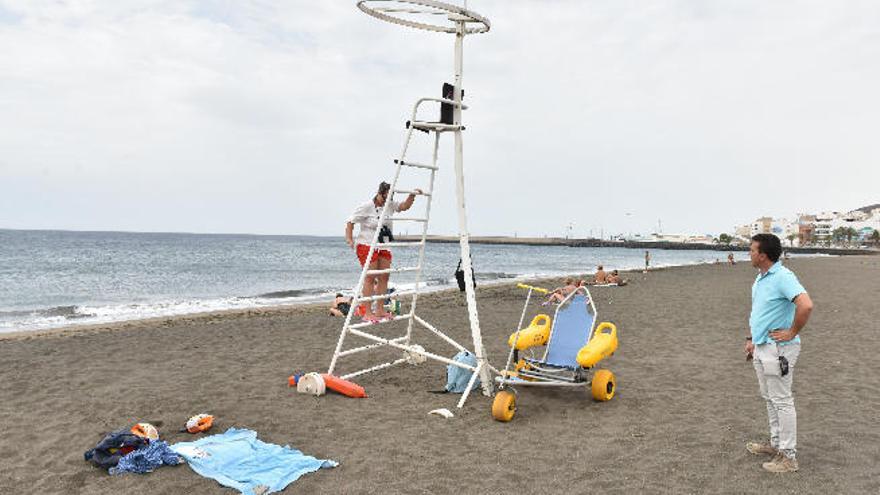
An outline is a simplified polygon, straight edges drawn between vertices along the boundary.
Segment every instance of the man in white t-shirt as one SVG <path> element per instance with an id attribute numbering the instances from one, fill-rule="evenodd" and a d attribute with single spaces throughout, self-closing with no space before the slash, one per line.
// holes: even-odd
<path id="1" fill-rule="evenodd" d="M 379 225 L 379 219 L 386 202 L 389 201 L 389 211 L 383 223 L 388 228 L 389 232 L 392 227 L 391 217 L 394 213 L 406 211 L 412 206 L 417 194 L 422 194 L 421 189 L 414 189 L 403 203 L 399 203 L 388 199 L 391 185 L 383 181 L 379 186 L 377 193 L 372 200 L 357 207 L 347 221 L 345 231 L 345 238 L 348 245 L 354 249 L 362 266 L 366 263 L 371 243 Z M 368 275 L 365 280 L 362 294 L 367 297 L 377 294 L 386 294 L 389 274 Z M 392 256 L 391 250 L 386 249 L 380 249 L 378 245 L 369 261 L 369 268 L 382 270 L 391 268 Z M 364 321 L 376 322 L 393 316 L 386 312 L 380 300 L 374 313 L 371 302 L 362 303 L 363 312 Z M 358 236 L 354 237 L 354 224 L 360 225 Z M 380 232 L 380 243 L 383 237 Z"/>

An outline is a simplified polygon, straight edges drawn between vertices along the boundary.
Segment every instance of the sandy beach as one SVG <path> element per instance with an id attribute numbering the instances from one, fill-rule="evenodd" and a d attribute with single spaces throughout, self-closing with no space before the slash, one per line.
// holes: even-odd
<path id="1" fill-rule="evenodd" d="M 302 477 L 283 493 L 880 493 L 880 329 L 877 310 L 880 291 L 880 256 L 855 256 L 794 259 L 789 262 L 817 305 L 803 338 L 803 349 L 795 374 L 800 472 L 777 476 L 761 470 L 761 460 L 745 452 L 745 441 L 766 437 L 766 411 L 758 393 L 754 371 L 743 355 L 754 269 L 747 264 L 690 266 L 628 275 L 629 287 L 592 289 L 601 320 L 615 321 L 620 331 L 620 350 L 603 365 L 617 374 L 619 394 L 607 404 L 594 402 L 586 389 L 520 389 L 517 417 L 507 425 L 491 420 L 491 399 L 474 394 L 461 412 L 454 409 L 458 396 L 431 394 L 445 383 L 445 367 L 437 363 L 400 367 L 358 379 L 371 397 L 359 401 L 331 394 L 320 398 L 297 394 L 285 381 L 294 370 L 326 371 L 341 325 L 321 305 L 194 316 L 0 337 L 0 493 L 170 493 L 227 494 L 236 492 L 200 476 L 186 466 L 164 467 L 151 474 L 114 477 L 83 461 L 82 455 L 107 432 L 141 421 L 152 421 L 170 444 L 194 437 L 177 431 L 188 416 L 206 411 L 216 416 L 214 433 L 233 426 L 254 429 L 264 441 L 292 446 L 317 457 L 337 460 L 341 466 Z M 478 289 L 483 336 L 492 364 L 504 365 L 506 339 L 518 321 L 524 293 L 510 284 Z M 463 295 L 449 291 L 430 295 L 420 301 L 420 314 L 463 342 L 470 341 Z M 424 346 L 451 357 L 455 350 L 422 333 Z M 456 418 L 445 420 L 426 413 L 442 406 L 456 411 Z M 363 357 L 345 361 L 343 371 L 366 362 Z"/>

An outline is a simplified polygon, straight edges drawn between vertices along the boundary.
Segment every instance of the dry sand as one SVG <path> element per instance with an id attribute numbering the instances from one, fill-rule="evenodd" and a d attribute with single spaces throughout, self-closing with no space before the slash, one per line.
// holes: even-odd
<path id="1" fill-rule="evenodd" d="M 630 274 L 630 287 L 592 289 L 601 318 L 615 322 L 620 330 L 620 350 L 604 364 L 618 376 L 619 394 L 609 403 L 596 403 L 582 389 L 520 389 L 517 417 L 506 425 L 490 419 L 490 399 L 476 394 L 453 420 L 426 415 L 431 408 L 453 408 L 458 397 L 427 393 L 443 386 L 446 368 L 436 363 L 396 369 L 360 378 L 371 397 L 360 401 L 333 395 L 317 398 L 296 394 L 285 381 L 293 370 L 326 370 L 342 321 L 326 315 L 324 308 L 307 307 L 138 322 L 102 328 L 0 339 L 0 493 L 235 493 L 183 466 L 162 468 L 151 474 L 113 477 L 83 461 L 82 454 L 107 432 L 142 420 L 162 424 L 163 437 L 171 443 L 194 438 L 176 431 L 189 415 L 207 411 L 216 415 L 215 432 L 234 426 L 254 429 L 264 441 L 291 445 L 317 457 L 338 460 L 342 466 L 302 477 L 286 493 L 880 493 L 880 308 L 880 257 L 793 259 L 788 265 L 799 275 L 816 303 L 795 374 L 801 472 L 785 476 L 764 473 L 759 459 L 744 451 L 745 441 L 766 437 L 766 411 L 758 394 L 754 372 L 742 355 L 754 270 L 746 264 L 697 266 Z M 524 293 L 508 285 L 479 289 L 484 340 L 493 364 L 503 365 L 506 338 L 518 320 Z M 455 291 L 424 298 L 420 313 L 466 343 L 469 333 L 463 298 Z M 425 344 L 451 357 L 453 350 L 428 337 Z M 349 370 L 361 360 L 346 361 Z"/>

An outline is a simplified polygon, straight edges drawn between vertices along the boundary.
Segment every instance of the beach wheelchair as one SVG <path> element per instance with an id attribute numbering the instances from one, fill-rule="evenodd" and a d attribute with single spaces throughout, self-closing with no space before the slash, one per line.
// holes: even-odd
<path id="1" fill-rule="evenodd" d="M 504 423 L 512 420 L 516 411 L 516 392 L 514 387 L 525 386 L 589 387 L 593 398 L 598 401 L 609 401 L 616 393 L 616 384 L 614 374 L 605 368 L 591 372 L 600 361 L 612 355 L 618 347 L 617 328 L 612 322 L 602 322 L 596 328 L 597 313 L 589 291 L 586 287 L 578 287 L 566 296 L 556 308 L 553 318 L 546 314 L 537 314 L 527 329 L 522 326 L 533 291 L 547 295 L 548 290 L 519 283 L 518 288 L 528 289 L 528 293 L 517 330 L 508 338 L 510 352 L 504 369 L 496 379 L 498 388 L 492 407 L 493 418 Z M 530 356 L 520 356 L 521 352 Z"/>

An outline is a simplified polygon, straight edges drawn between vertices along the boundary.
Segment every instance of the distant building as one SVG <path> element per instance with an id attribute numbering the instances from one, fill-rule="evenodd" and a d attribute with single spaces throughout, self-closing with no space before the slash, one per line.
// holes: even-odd
<path id="1" fill-rule="evenodd" d="M 739 226 L 735 227 L 734 232 L 734 237 L 745 240 L 750 239 L 751 236 L 752 226 L 749 224 Z"/>
<path id="2" fill-rule="evenodd" d="M 880 230 L 880 208 L 876 208 L 866 212 L 857 209 L 840 216 L 833 224 L 835 230 L 842 228 L 853 234 L 851 238 L 847 237 L 849 242 L 862 244 L 869 243 L 875 230 Z"/>
<path id="3" fill-rule="evenodd" d="M 686 242 L 688 236 L 683 234 L 666 234 L 656 233 L 652 235 L 654 242 L 665 242 L 682 243 Z"/>
<path id="4" fill-rule="evenodd" d="M 715 240 L 713 236 L 709 235 L 695 235 L 691 236 L 688 236 L 684 242 L 692 244 L 713 244 Z"/>
<path id="5" fill-rule="evenodd" d="M 835 218 L 838 216 L 838 212 L 824 212 L 816 215 L 816 220 L 814 226 L 814 243 L 825 244 L 831 244 L 834 227 L 833 223 Z"/>
<path id="6" fill-rule="evenodd" d="M 875 230 L 880 231 L 880 208 L 864 208 L 843 213 L 834 211 L 815 214 L 802 213 L 797 215 L 794 221 L 769 217 L 762 217 L 749 224 L 737 227 L 735 231 L 737 237 L 747 239 L 751 236 L 760 233 L 773 233 L 790 246 L 830 245 L 834 244 L 843 245 L 869 244 Z"/>
<path id="7" fill-rule="evenodd" d="M 798 222 L 798 245 L 801 246 L 809 245 L 814 243 L 816 216 L 814 215 L 799 215 Z"/>
<path id="8" fill-rule="evenodd" d="M 751 224 L 750 237 L 761 233 L 772 233 L 773 219 L 772 217 L 761 217 Z"/>

